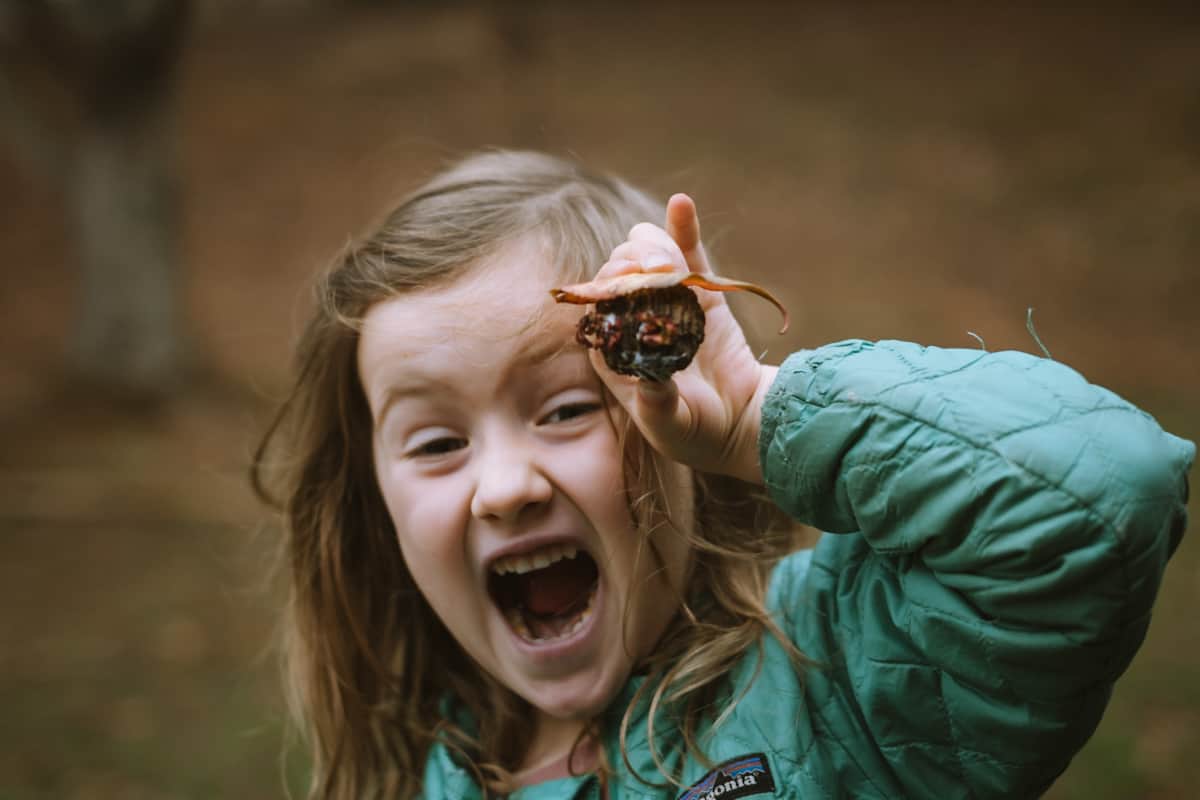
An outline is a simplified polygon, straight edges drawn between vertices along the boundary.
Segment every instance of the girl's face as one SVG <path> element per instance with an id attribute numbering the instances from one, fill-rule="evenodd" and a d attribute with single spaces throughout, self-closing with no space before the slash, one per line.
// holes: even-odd
<path id="1" fill-rule="evenodd" d="M 563 281 L 534 240 L 509 247 L 448 287 L 410 293 L 378 303 L 366 315 L 358 353 L 359 372 L 374 421 L 374 464 L 382 494 L 397 531 L 402 554 L 423 595 L 464 649 L 491 675 L 553 718 L 582 719 L 601 712 L 626 682 L 634 662 L 648 653 L 675 612 L 689 560 L 687 545 L 665 524 L 652 536 L 667 568 L 662 571 L 631 521 L 616 431 L 606 410 L 603 387 L 573 335 L 580 309 L 553 304 L 548 290 Z M 665 470 L 666 502 L 676 526 L 692 526 L 693 502 L 690 471 L 674 463 Z"/>

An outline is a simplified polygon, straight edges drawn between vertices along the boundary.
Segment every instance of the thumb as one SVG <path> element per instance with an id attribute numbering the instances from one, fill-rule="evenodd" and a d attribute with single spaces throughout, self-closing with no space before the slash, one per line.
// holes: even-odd
<path id="1" fill-rule="evenodd" d="M 637 382 L 634 416 L 639 428 L 655 447 L 669 456 L 674 456 L 672 445 L 678 445 L 684 441 L 690 429 L 691 415 L 686 403 L 681 400 L 678 388 L 673 378 L 661 383 L 643 380 Z"/>
<path id="2" fill-rule="evenodd" d="M 593 367 L 610 393 L 629 416 L 643 437 L 660 453 L 680 461 L 681 446 L 688 436 L 692 426 L 692 413 L 681 397 L 673 377 L 662 383 L 643 380 L 615 373 L 607 367 L 598 351 L 589 349 L 589 357 Z"/>

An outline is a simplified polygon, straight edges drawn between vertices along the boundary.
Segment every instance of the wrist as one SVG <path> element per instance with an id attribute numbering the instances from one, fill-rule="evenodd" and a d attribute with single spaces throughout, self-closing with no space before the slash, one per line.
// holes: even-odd
<path id="1" fill-rule="evenodd" d="M 764 481 L 759 456 L 758 441 L 762 423 L 763 406 L 768 392 L 773 384 L 778 373 L 778 366 L 761 365 L 756 388 L 743 413 L 741 423 L 740 442 L 734 477 L 758 485 L 763 485 Z"/>

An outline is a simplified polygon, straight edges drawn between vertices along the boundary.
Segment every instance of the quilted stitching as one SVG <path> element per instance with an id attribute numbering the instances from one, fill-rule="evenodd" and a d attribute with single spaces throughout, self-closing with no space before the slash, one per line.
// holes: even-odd
<path id="1" fill-rule="evenodd" d="M 784 558 L 774 573 L 768 601 L 783 629 L 816 665 L 798 677 L 777 642 L 765 641 L 762 669 L 756 673 L 753 652 L 733 672 L 747 696 L 712 738 L 713 755 L 767 752 L 784 798 L 1003 798 L 1035 796 L 1047 787 L 1098 721 L 1112 684 L 1140 644 L 1165 562 L 1183 532 L 1186 477 L 1195 447 L 1162 433 L 1150 417 L 1056 362 L 1020 354 L 941 350 L 899 343 L 847 341 L 795 355 L 782 366 L 764 407 L 759 445 L 768 489 L 779 505 L 801 521 L 848 534 L 823 536 L 815 551 Z M 621 779 L 613 798 L 674 798 L 678 793 Z M 640 766 L 650 763 L 634 723 L 630 758 Z M 704 775 L 703 766 L 688 762 L 686 777 Z M 443 796 L 431 781 L 429 797 Z"/>
<path id="2" fill-rule="evenodd" d="M 826 751 L 851 760 L 874 740 L 912 795 L 1010 797 L 1045 786 L 1089 733 L 1103 706 L 1108 685 L 1131 658 L 1165 560 L 1164 533 L 1178 517 L 1180 475 L 1190 464 L 1193 448 L 1160 432 L 1150 417 L 1056 363 L 1019 354 L 959 353 L 897 343 L 838 344 L 815 358 L 788 360 L 773 393 L 782 413 L 765 422 L 760 442 L 769 489 L 780 504 L 809 524 L 840 530 L 864 529 L 875 555 L 824 538 L 814 559 L 810 589 L 845 656 L 844 691 L 859 702 L 878 703 L 888 669 L 923 668 L 939 677 L 921 697 L 892 697 L 911 713 L 855 711 L 826 697 L 820 702 L 823 740 L 859 730 L 857 745 L 822 741 Z M 1034 745 L 1036 760 L 1016 758 L 1017 750 L 981 751 L 969 740 L 987 719 L 1024 728 Z M 830 657 L 810 631 L 817 614 L 791 626 L 799 646 Z M 1045 599 L 1046 611 L 1029 604 L 1026 622 L 1010 620 L 1025 585 Z M 868 582 L 897 581 L 901 595 L 870 597 Z M 907 736 L 878 727 L 884 713 L 912 728 Z M 929 788 L 943 784 L 937 772 L 970 789 L 959 795 Z M 1059 629 L 1052 612 L 1087 625 Z M 947 484 L 926 485 L 948 467 L 955 471 Z M 902 633 L 877 627 L 891 615 Z M 931 767 L 907 763 L 931 753 Z M 1049 549 L 1021 554 L 1017 543 Z M 1095 445 L 1099 436 L 1122 453 Z M 1059 661 L 1088 669 L 1060 669 Z M 1009 728 L 1013 742 L 1024 735 Z"/>

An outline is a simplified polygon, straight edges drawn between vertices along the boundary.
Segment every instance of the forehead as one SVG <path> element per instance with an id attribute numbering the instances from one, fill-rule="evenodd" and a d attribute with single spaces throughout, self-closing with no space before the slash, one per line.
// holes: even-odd
<path id="1" fill-rule="evenodd" d="M 535 242 L 516 245 L 468 270 L 461 278 L 444 286 L 410 292 L 375 304 L 364 317 L 359 346 L 359 370 L 368 393 L 373 393 L 371 384 L 420 371 L 449 372 L 482 369 L 518 359 L 532 361 L 543 360 L 573 342 L 573 328 L 583 309 L 554 303 L 549 291 L 561 282 L 561 271 L 554 266 Z"/>

